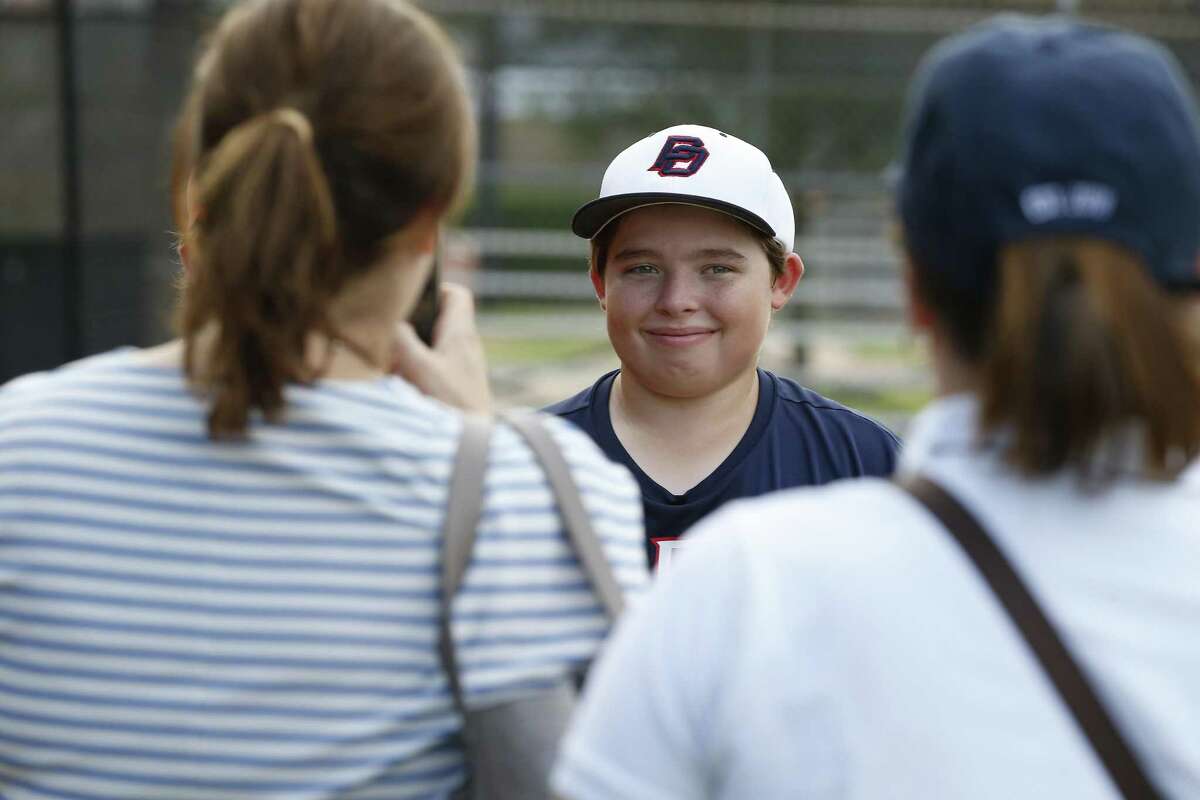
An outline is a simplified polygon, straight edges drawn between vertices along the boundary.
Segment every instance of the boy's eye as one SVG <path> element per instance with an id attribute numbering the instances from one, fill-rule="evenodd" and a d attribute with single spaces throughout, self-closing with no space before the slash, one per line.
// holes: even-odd
<path id="1" fill-rule="evenodd" d="M 730 273 L 734 271 L 731 267 L 719 264 L 713 264 L 705 268 L 710 274 L 721 274 Z"/>
<path id="2" fill-rule="evenodd" d="M 632 274 L 653 274 L 657 272 L 657 268 L 649 264 L 638 264 L 630 267 L 626 271 Z"/>

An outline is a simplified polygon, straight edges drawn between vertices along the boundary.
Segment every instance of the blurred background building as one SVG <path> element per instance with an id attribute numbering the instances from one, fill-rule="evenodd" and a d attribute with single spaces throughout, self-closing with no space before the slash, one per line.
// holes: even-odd
<path id="1" fill-rule="evenodd" d="M 614 363 L 586 274 L 586 245 L 568 232 L 572 211 L 595 195 L 607 160 L 632 141 L 673 123 L 694 122 L 723 128 L 764 148 L 787 185 L 797 211 L 800 253 L 809 269 L 792 305 L 776 319 L 763 361 L 898 427 L 929 392 L 918 349 L 904 331 L 896 256 L 888 235 L 890 205 L 884 175 L 897 144 L 902 93 L 920 56 L 936 39 L 1000 10 L 1077 13 L 1151 34 L 1173 49 L 1194 79 L 1200 71 L 1200 0 L 878 0 L 739 2 L 716 0 L 417 0 L 450 28 L 468 62 L 480 122 L 482 163 L 475 200 L 448 237 L 448 270 L 476 287 L 499 399 L 506 404 L 541 404 L 573 393 Z M 167 195 L 168 137 L 201 36 L 228 0 L 0 0 L 0 380 L 120 345 L 157 343 L 168 336 L 177 264 Z"/>

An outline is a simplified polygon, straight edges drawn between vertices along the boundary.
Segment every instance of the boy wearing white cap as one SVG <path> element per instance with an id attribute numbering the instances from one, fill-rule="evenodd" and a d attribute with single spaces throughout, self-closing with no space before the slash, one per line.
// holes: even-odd
<path id="1" fill-rule="evenodd" d="M 641 485 L 647 530 L 647 545 L 650 562 L 665 568 L 687 528 L 728 500 L 795 486 L 822 484 L 843 477 L 891 474 L 899 441 L 886 428 L 790 380 L 757 367 L 757 358 L 773 312 L 785 306 L 805 270 L 794 248 L 794 216 L 787 192 L 764 154 L 754 146 L 713 128 L 680 124 L 647 137 L 618 154 L 605 173 L 599 198 L 578 209 L 571 228 L 591 243 L 591 278 L 622 368 L 605 375 L 584 391 L 547 409 L 581 426 L 611 458 L 630 467 Z"/>

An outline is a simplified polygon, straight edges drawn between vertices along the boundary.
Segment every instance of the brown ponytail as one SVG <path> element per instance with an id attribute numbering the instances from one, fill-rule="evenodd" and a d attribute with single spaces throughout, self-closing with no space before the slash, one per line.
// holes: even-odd
<path id="1" fill-rule="evenodd" d="M 190 171 L 198 210 L 179 318 L 188 377 L 210 397 L 209 432 L 216 439 L 242 436 L 254 409 L 276 421 L 284 409 L 286 384 L 316 379 L 305 357 L 311 333 L 337 338 L 327 312 L 340 289 L 378 264 L 384 243 L 423 212 L 444 213 L 459 203 L 472 179 L 474 131 L 460 66 L 447 37 L 430 18 L 401 0 L 257 0 L 236 5 L 223 19 L 196 68 L 193 88 L 180 119 L 181 141 L 192 144 L 189 153 L 177 152 L 173 182 L 177 201 L 183 172 Z"/>
<path id="2" fill-rule="evenodd" d="M 236 436 L 246 428 L 249 408 L 260 408 L 268 420 L 277 419 L 284 405 L 283 388 L 287 382 L 312 380 L 304 365 L 308 332 L 328 330 L 325 309 L 338 287 L 338 270 L 327 268 L 336 257 L 336 222 L 330 191 L 313 147 L 311 125 L 294 109 L 278 109 L 245 122 L 227 134 L 198 171 L 196 194 L 202 213 L 197 221 L 197 244 L 204 261 L 189 283 L 182 319 L 185 330 L 198 330 L 213 311 L 220 322 L 211 352 L 208 379 L 212 394 L 208 428 L 214 437 Z M 186 340 L 185 368 L 194 375 L 195 338 Z"/>
<path id="3" fill-rule="evenodd" d="M 1133 425 L 1143 431 L 1143 469 L 1154 478 L 1174 478 L 1200 451 L 1200 365 L 1181 310 L 1149 277 L 1135 255 L 1119 247 L 1098 240 L 1064 238 L 1029 241 L 1008 246 L 1000 255 L 997 298 L 979 366 L 983 431 L 1012 430 L 1006 458 L 1024 474 L 1041 475 L 1070 467 L 1087 479 L 1104 480 L 1105 458 L 1098 458 Z"/>

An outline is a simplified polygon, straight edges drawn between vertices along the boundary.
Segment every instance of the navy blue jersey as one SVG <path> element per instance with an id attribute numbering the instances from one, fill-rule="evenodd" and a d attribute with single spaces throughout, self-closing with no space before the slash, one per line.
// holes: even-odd
<path id="1" fill-rule="evenodd" d="M 677 539 L 693 524 L 729 500 L 754 496 L 778 489 L 823 484 L 840 478 L 864 476 L 889 476 L 893 470 L 900 441 L 883 426 L 792 381 L 759 368 L 759 395 L 755 414 L 745 434 L 730 455 L 713 472 L 681 496 L 670 493 L 644 473 L 626 451 L 614 432 L 609 411 L 611 390 L 618 371 L 607 373 L 581 393 L 544 409 L 578 425 L 593 438 L 609 458 L 630 468 L 640 484 L 645 516 L 647 553 L 652 565 L 656 561 L 660 543 Z"/>

